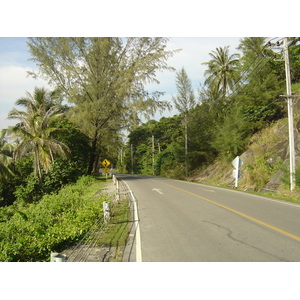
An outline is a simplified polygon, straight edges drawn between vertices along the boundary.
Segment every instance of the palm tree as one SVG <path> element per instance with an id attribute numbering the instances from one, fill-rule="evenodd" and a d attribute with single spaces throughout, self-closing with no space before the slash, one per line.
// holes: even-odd
<path id="1" fill-rule="evenodd" d="M 242 56 L 240 61 L 242 73 L 242 76 L 249 78 L 252 73 L 256 76 L 259 76 L 261 72 L 258 72 L 264 64 L 263 61 L 265 57 L 268 62 L 268 57 L 272 57 L 273 62 L 273 57 L 275 53 L 268 47 L 266 47 L 266 37 L 247 37 L 242 39 L 241 38 L 238 48 L 242 52 Z M 271 72 L 271 70 L 266 70 L 267 73 Z M 265 74 L 263 74 L 262 77 L 265 78 Z M 253 73 L 254 69 L 256 71 Z"/>
<path id="2" fill-rule="evenodd" d="M 266 38 L 264 37 L 247 37 L 240 40 L 240 43 L 237 49 L 241 50 L 242 51 L 244 56 L 252 56 L 256 58 L 262 59 L 264 57 L 265 53 L 268 49 L 264 46 L 266 46 Z"/>
<path id="3" fill-rule="evenodd" d="M 21 122 L 11 129 L 14 136 L 20 138 L 20 142 L 15 149 L 14 154 L 14 158 L 17 159 L 25 155 L 29 152 L 33 152 L 34 160 L 34 174 L 41 179 L 42 175 L 41 170 L 41 166 L 45 172 L 49 171 L 54 160 L 54 154 L 58 154 L 65 158 L 66 158 L 69 151 L 69 148 L 64 144 L 52 137 L 54 132 L 60 130 L 56 125 L 59 119 L 62 115 L 62 106 L 57 103 L 57 93 L 49 92 L 43 88 L 35 88 L 33 95 L 27 92 L 27 97 L 21 98 L 17 100 L 16 105 L 20 105 L 25 107 L 25 111 L 15 109 L 14 107 L 9 114 L 9 118 L 13 119 L 17 119 Z"/>
<path id="4" fill-rule="evenodd" d="M 1 132 L 0 139 L 0 176 L 6 178 L 14 175 L 13 168 L 14 163 L 13 156 L 13 151 L 16 145 L 16 144 L 12 142 L 12 143 L 7 142 L 5 138 L 6 130 L 2 130 Z"/>
<path id="5" fill-rule="evenodd" d="M 205 71 L 204 74 L 208 78 L 205 80 L 205 84 L 214 85 L 221 91 L 224 97 L 233 89 L 237 75 L 238 68 L 239 54 L 235 54 L 231 55 L 229 53 L 229 45 L 224 48 L 220 47 L 208 54 L 213 58 L 208 62 L 202 63 L 208 66 L 208 70 Z"/>

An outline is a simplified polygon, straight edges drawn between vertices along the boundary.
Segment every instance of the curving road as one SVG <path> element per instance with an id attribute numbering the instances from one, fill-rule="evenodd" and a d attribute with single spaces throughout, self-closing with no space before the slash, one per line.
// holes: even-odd
<path id="1" fill-rule="evenodd" d="M 125 175 L 117 174 L 118 178 L 125 181 L 135 198 L 137 211 L 135 232 L 131 234 L 131 251 L 127 251 L 127 255 L 124 261 L 164 262 L 219 262 L 223 261 L 232 262 L 253 262 L 300 261 L 300 205 L 293 204 L 245 193 L 176 180 L 140 175 Z"/>

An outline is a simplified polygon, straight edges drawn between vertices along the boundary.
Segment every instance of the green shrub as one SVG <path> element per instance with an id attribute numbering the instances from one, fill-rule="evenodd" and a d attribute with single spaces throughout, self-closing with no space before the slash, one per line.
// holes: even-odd
<path id="1" fill-rule="evenodd" d="M 22 184 L 16 186 L 14 194 L 18 202 L 27 203 L 31 203 L 36 202 L 41 199 L 43 195 L 47 194 L 56 193 L 65 185 L 76 181 L 82 174 L 81 170 L 78 168 L 76 163 L 69 161 L 60 159 L 53 163 L 51 169 L 48 173 L 42 172 L 42 178 L 41 182 L 37 177 L 35 177 L 33 172 L 29 174 Z"/>
<path id="2" fill-rule="evenodd" d="M 283 174 L 281 178 L 282 182 L 286 188 L 287 189 L 289 189 L 290 185 L 290 173 L 289 166 L 285 166 L 287 167 L 281 169 L 283 172 Z M 295 171 L 295 183 L 296 187 L 300 188 L 300 166 L 296 166 Z"/>
<path id="3" fill-rule="evenodd" d="M 0 211 L 2 213 L 0 227 L 0 261 L 48 261 L 51 252 L 59 252 L 67 246 L 79 240 L 80 238 L 98 218 L 102 216 L 102 202 L 107 199 L 95 198 L 95 194 L 100 188 L 99 181 L 90 176 L 84 176 L 79 179 L 76 184 L 65 186 L 58 194 L 46 195 L 37 203 L 32 203 L 25 206 L 15 204 L 8 210 L 4 210 Z"/>

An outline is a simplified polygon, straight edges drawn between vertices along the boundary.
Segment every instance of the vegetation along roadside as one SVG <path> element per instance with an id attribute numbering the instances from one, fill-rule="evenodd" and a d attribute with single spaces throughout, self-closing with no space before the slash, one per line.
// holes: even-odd
<path id="1" fill-rule="evenodd" d="M 60 252 L 69 247 L 76 244 L 95 222 L 98 219 L 102 217 L 103 212 L 102 201 L 109 201 L 109 195 L 105 193 L 105 186 L 104 179 L 93 176 L 83 176 L 74 184 L 67 185 L 56 194 L 49 195 L 45 195 L 39 202 L 26 205 L 13 205 L 0 208 L 0 261 L 18 261 L 22 262 L 49 261 L 51 252 Z M 111 223 L 100 237 L 99 244 L 114 245 L 118 243 L 119 249 L 117 255 L 121 256 L 120 252 L 126 241 L 128 233 L 129 224 L 128 220 L 129 214 L 129 206 L 120 201 L 111 219 Z M 101 188 L 104 193 L 98 193 Z"/>

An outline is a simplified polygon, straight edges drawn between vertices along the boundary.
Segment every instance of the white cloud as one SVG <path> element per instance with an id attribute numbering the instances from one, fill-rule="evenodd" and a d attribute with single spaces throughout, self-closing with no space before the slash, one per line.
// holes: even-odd
<path id="1" fill-rule="evenodd" d="M 17 46 L 10 46 L 10 52 L 0 53 L 2 64 L 0 64 L 0 128 L 5 128 L 10 121 L 5 120 L 8 112 L 12 109 L 16 100 L 25 95 L 26 91 L 32 92 L 35 86 L 47 86 L 46 82 L 27 77 L 27 71 L 32 67 L 32 63 L 26 60 L 28 54 L 21 46 L 24 41 L 21 40 Z M 204 79 L 203 75 L 205 67 L 202 63 L 210 60 L 209 52 L 217 48 L 229 45 L 231 53 L 236 52 L 236 47 L 238 46 L 240 38 L 228 37 L 230 38 L 222 37 L 176 37 L 170 38 L 167 49 L 171 50 L 178 49 L 183 49 L 168 60 L 168 64 L 179 71 L 183 66 L 192 82 L 195 92 L 199 87 L 200 83 L 203 83 Z M 172 101 L 172 95 L 176 96 L 175 72 L 166 71 L 157 73 L 157 79 L 160 81 L 160 85 L 152 84 L 147 85 L 147 90 L 152 91 L 158 90 L 166 94 L 160 99 Z M 174 115 L 175 111 L 169 113 L 164 113 L 165 116 Z M 7 42 L 11 43 L 16 40 L 10 38 Z"/>
<path id="2" fill-rule="evenodd" d="M 21 97 L 25 96 L 26 91 L 32 93 L 35 86 L 42 87 L 42 86 L 47 87 L 47 83 L 42 80 L 36 80 L 31 77 L 27 77 L 27 73 L 28 69 L 23 67 L 11 65 L 12 66 L 6 66 L 0 67 L 0 122 L 0 129 L 7 127 L 9 125 L 15 124 L 15 121 L 11 120 L 7 120 L 7 113 L 13 108 L 15 101 Z"/>
<path id="3" fill-rule="evenodd" d="M 239 45 L 240 37 L 219 37 L 221 38 L 213 37 L 209 38 L 205 37 L 177 37 L 175 38 L 171 38 L 168 44 L 168 50 L 183 49 L 178 53 L 176 54 L 168 60 L 168 64 L 173 67 L 178 71 L 183 67 L 191 80 L 196 96 L 198 96 L 198 89 L 204 82 L 204 72 L 207 67 L 203 63 L 208 61 L 211 59 L 209 53 L 219 47 L 230 46 L 230 53 L 237 53 L 236 47 Z M 167 93 L 161 99 L 172 101 L 172 95 L 175 96 L 177 92 L 175 80 L 176 72 L 165 71 L 163 72 L 157 73 L 157 78 L 160 82 L 160 85 L 151 84 L 147 85 L 147 89 L 150 91 L 158 90 Z"/>

